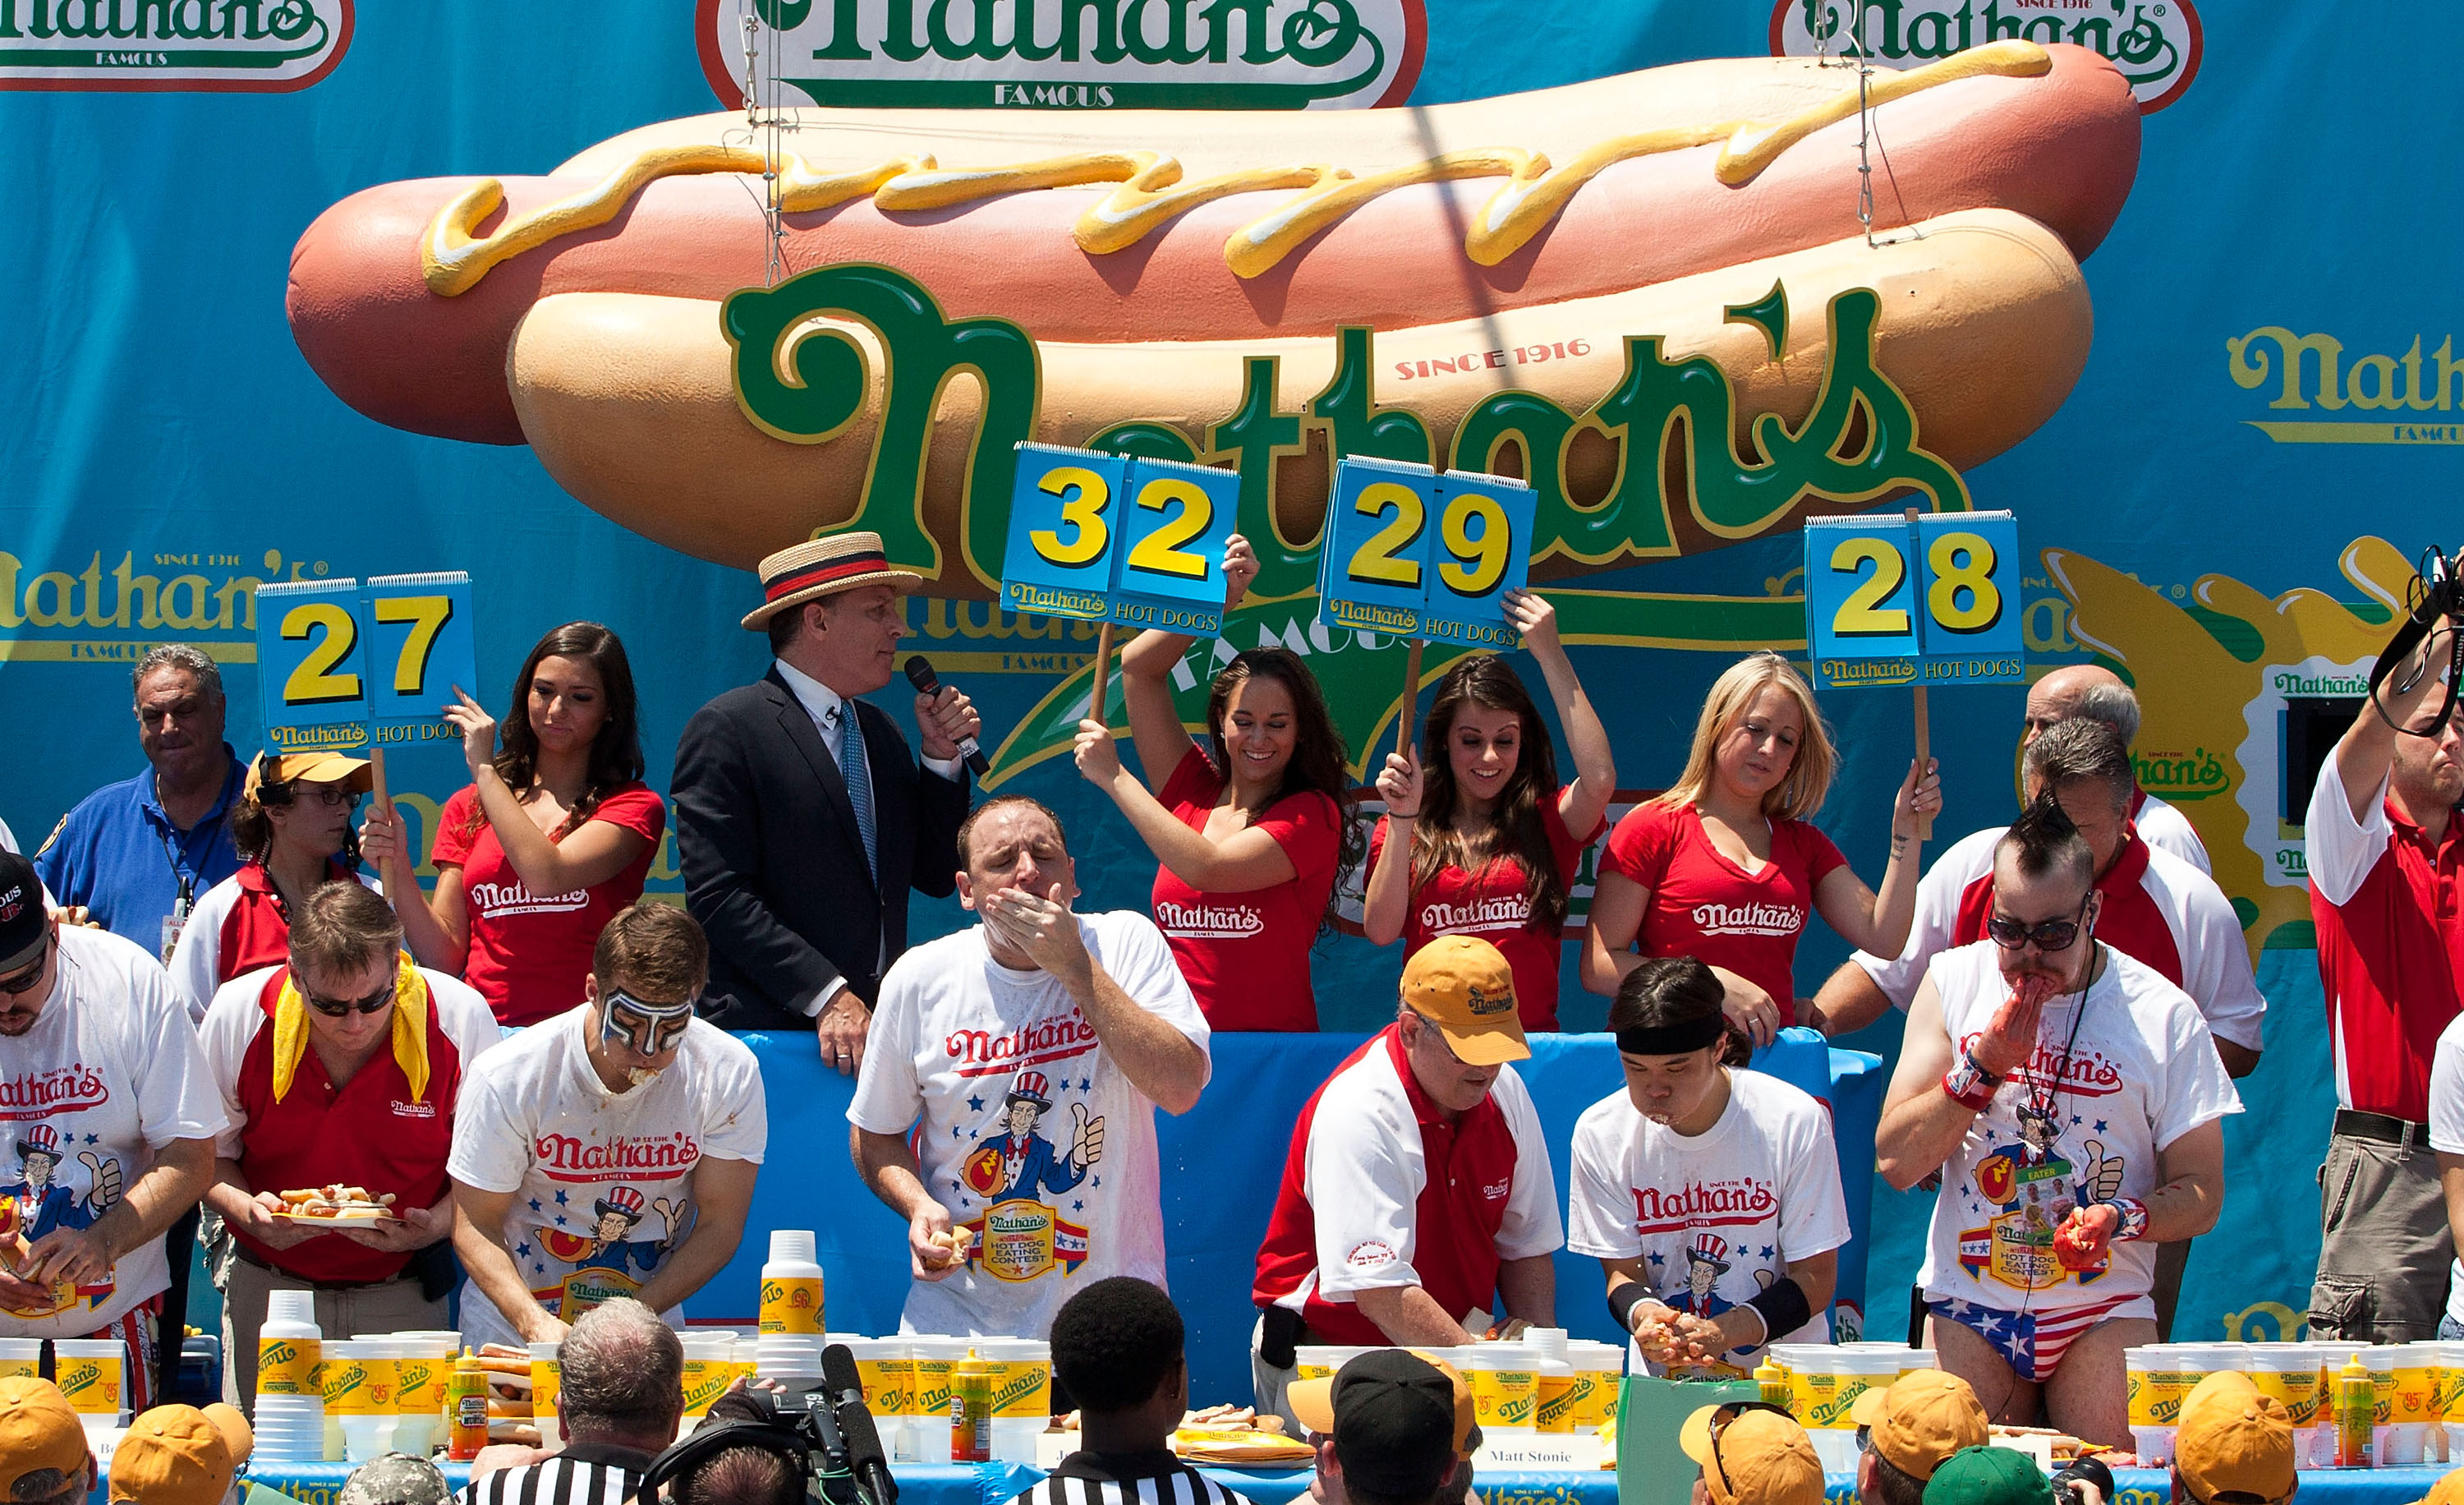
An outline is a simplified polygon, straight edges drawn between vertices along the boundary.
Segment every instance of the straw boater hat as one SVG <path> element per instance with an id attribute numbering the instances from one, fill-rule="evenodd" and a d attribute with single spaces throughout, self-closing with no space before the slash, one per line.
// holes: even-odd
<path id="1" fill-rule="evenodd" d="M 869 531 L 851 531 L 811 540 L 764 557 L 758 567 L 765 594 L 764 604 L 743 617 L 741 625 L 751 631 L 763 631 L 769 619 L 782 610 L 832 593 L 881 583 L 903 594 L 922 588 L 922 576 L 888 564 L 881 536 Z"/>

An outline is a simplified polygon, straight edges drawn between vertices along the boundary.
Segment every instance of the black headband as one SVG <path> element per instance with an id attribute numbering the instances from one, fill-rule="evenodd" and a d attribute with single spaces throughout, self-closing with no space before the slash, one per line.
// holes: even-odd
<path id="1" fill-rule="evenodd" d="M 1728 1026 L 1723 1014 L 1714 1013 L 1696 1020 L 1661 1026 L 1628 1028 L 1617 1031 L 1617 1048 L 1621 1053 L 1643 1055 L 1676 1055 L 1706 1049 L 1725 1040 Z"/>

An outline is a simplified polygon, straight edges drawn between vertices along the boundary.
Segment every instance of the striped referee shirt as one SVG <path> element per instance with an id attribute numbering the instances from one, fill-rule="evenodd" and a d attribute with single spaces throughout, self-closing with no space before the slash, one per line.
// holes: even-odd
<path id="1" fill-rule="evenodd" d="M 1244 1496 L 1211 1480 L 1166 1449 L 1149 1452 L 1111 1453 L 1081 1451 L 1068 1455 L 1045 1478 L 1015 1496 L 1009 1505 L 1252 1505 Z"/>
<path id="2" fill-rule="evenodd" d="M 456 1497 L 461 1505 L 629 1505 L 654 1455 L 630 1449 L 605 1444 L 576 1443 L 541 1462 L 499 1470 L 471 1482 Z"/>

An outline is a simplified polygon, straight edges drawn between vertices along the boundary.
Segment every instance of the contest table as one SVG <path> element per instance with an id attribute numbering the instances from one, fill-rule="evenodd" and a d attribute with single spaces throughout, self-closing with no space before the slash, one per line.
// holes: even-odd
<path id="1" fill-rule="evenodd" d="M 1044 1476 L 1041 1471 L 1020 1463 L 977 1465 L 901 1465 L 894 1470 L 902 1505 L 1002 1505 Z M 2366 1471 L 2314 1471 L 2301 1473 L 2299 1505 L 2413 1505 L 2447 1470 L 2431 1466 Z M 1608 1470 L 1589 1473 L 1508 1472 L 1479 1476 L 1474 1487 L 1481 1505 L 1617 1505 L 1617 1475 Z M 334 1463 L 252 1471 L 251 1480 L 311 1505 L 333 1505 L 353 1466 Z M 1306 1493 L 1309 1470 L 1256 1470 L 1206 1467 L 1201 1472 L 1259 1505 L 1284 1505 Z M 2116 1470 L 2117 1496 L 2112 1505 L 2163 1505 L 2169 1499 L 2167 1473 L 2154 1470 Z M 1857 1496 L 1853 1473 L 1833 1473 L 1826 1477 L 1827 1505 L 1851 1505 Z M 457 1489 L 468 1481 L 467 1465 L 444 1465 L 448 1478 Z"/>

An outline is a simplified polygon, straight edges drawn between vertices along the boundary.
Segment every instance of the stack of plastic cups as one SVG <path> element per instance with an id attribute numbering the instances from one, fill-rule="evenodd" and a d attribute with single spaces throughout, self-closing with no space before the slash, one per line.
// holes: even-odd
<path id="1" fill-rule="evenodd" d="M 91 1441 L 99 1440 L 127 1424 L 126 1344 L 119 1339 L 55 1339 L 56 1383 L 77 1412 Z"/>
<path id="2" fill-rule="evenodd" d="M 1039 1435 L 1048 1428 L 1051 1413 L 1051 1354 L 1048 1340 L 983 1337 L 974 1341 L 979 1358 L 995 1365 L 991 1438 L 993 1461 L 1033 1464 Z"/>
<path id="3" fill-rule="evenodd" d="M 254 1458 L 270 1465 L 321 1462 L 324 1457 L 324 1409 L 319 1376 L 322 1333 L 316 1320 L 313 1291 L 270 1291 L 269 1311 L 258 1339 L 256 1383 L 253 1418 Z"/>
<path id="4" fill-rule="evenodd" d="M 1596 1431 L 1605 1427 L 1614 1432 L 1627 1356 L 1626 1345 L 1585 1339 L 1569 1339 L 1567 1346 L 1568 1359 L 1573 1369 L 1573 1389 L 1569 1407 L 1573 1431 Z"/>
<path id="5" fill-rule="evenodd" d="M 821 1353 L 825 1343 L 825 1334 L 760 1333 L 755 1340 L 755 1377 L 764 1381 L 814 1380 L 822 1377 Z"/>
<path id="6" fill-rule="evenodd" d="M 395 1450 L 423 1457 L 446 1445 L 444 1412 L 448 1383 L 454 1361 L 460 1351 L 460 1333 L 450 1330 L 408 1330 L 390 1335 L 399 1347 L 396 1397 L 400 1413 L 395 1431 Z"/>
<path id="7" fill-rule="evenodd" d="M 951 1459 L 951 1396 L 954 1366 L 968 1355 L 971 1345 L 965 1339 L 924 1337 L 909 1340 L 914 1362 L 913 1423 L 909 1432 L 916 1462 L 946 1465 Z"/>
<path id="8" fill-rule="evenodd" d="M 909 1456 L 908 1431 L 914 1385 L 914 1366 L 909 1343 L 901 1338 L 851 1338 L 846 1342 L 856 1367 L 866 1407 L 871 1415 L 884 1450 L 893 1461 Z"/>
<path id="9" fill-rule="evenodd" d="M 680 1336 L 683 1352 L 684 1431 L 691 1431 L 717 1398 L 725 1393 L 735 1382 L 734 1354 L 738 1342 L 733 1330 L 686 1330 Z"/>

